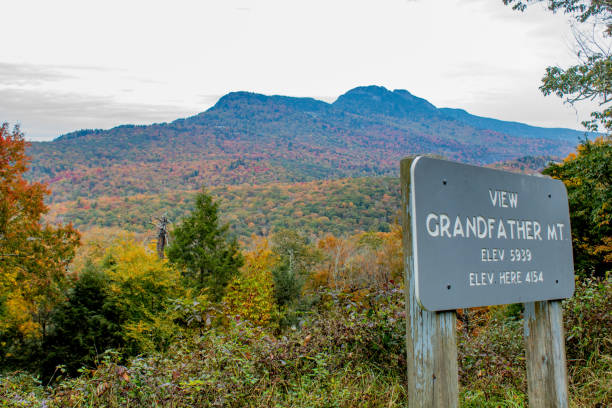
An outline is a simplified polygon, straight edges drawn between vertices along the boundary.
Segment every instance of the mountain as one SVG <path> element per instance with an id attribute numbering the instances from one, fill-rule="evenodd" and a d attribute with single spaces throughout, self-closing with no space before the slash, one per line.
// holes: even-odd
<path id="1" fill-rule="evenodd" d="M 63 135 L 50 142 L 33 142 L 29 152 L 32 162 L 29 179 L 48 182 L 53 192 L 51 201 L 57 203 L 81 198 L 118 197 L 198 189 L 202 186 L 306 182 L 314 180 L 369 176 L 392 176 L 397 174 L 399 160 L 406 155 L 432 153 L 463 162 L 482 164 L 513 160 L 526 156 L 563 157 L 574 150 L 582 132 L 565 129 L 547 129 L 475 116 L 461 110 L 437 108 L 427 101 L 404 90 L 390 91 L 383 87 L 369 86 L 352 89 L 331 104 L 311 98 L 269 96 L 247 92 L 233 92 L 224 96 L 210 109 L 194 116 L 169 122 L 143 126 L 125 125 L 106 130 L 81 130 Z"/>
<path id="2" fill-rule="evenodd" d="M 426 119 L 438 116 L 436 107 L 424 99 L 416 97 L 404 90 L 396 90 L 392 92 L 383 87 L 375 86 L 368 86 L 353 89 L 342 95 L 333 103 L 333 107 L 341 111 L 348 112 L 360 115 L 379 115 L 402 119 Z"/>
<path id="3" fill-rule="evenodd" d="M 556 128 L 548 128 L 536 127 L 516 122 L 503 121 L 495 119 L 481 117 L 472 115 L 462 109 L 441 108 L 440 111 L 447 116 L 451 117 L 458 121 L 478 129 L 488 129 L 514 136 L 532 138 L 562 139 L 576 144 L 577 137 L 583 137 L 585 132 L 578 132 L 572 129 Z"/>

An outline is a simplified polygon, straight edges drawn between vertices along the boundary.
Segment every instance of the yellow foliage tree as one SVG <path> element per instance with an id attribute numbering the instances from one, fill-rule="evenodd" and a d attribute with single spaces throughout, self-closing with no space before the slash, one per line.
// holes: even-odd
<path id="1" fill-rule="evenodd" d="M 81 245 L 76 251 L 73 261 L 70 265 L 69 272 L 73 277 L 78 278 L 78 274 L 85 270 L 87 263 L 100 264 L 106 255 L 109 248 L 117 244 L 119 237 L 124 236 L 129 232 L 116 227 L 103 227 L 95 226 L 85 231 L 81 232 Z M 130 239 L 135 239 L 144 238 L 144 234 L 138 234 L 130 233 Z"/>
<path id="2" fill-rule="evenodd" d="M 266 238 L 252 237 L 255 247 L 244 255 L 245 263 L 241 270 L 240 275 L 233 279 L 228 286 L 223 302 L 229 315 L 236 316 L 260 326 L 265 326 L 270 323 L 276 310 L 274 299 L 274 284 L 272 270 L 278 264 L 279 258 L 271 249 Z"/>
<path id="3" fill-rule="evenodd" d="M 106 252 L 106 256 L 103 262 L 103 268 L 110 281 L 110 288 L 115 302 L 125 319 L 124 330 L 127 342 L 135 352 L 146 351 L 165 348 L 176 334 L 178 328 L 173 322 L 173 318 L 170 308 L 170 300 L 179 297 L 184 293 L 180 282 L 180 273 L 165 260 L 159 260 L 153 242 L 148 248 L 136 242 L 132 236 L 126 233 L 119 236 L 115 242 Z"/>
<path id="4" fill-rule="evenodd" d="M 383 266 L 381 267 L 387 271 L 389 280 L 395 283 L 399 283 L 403 282 L 403 268 L 404 270 L 403 260 L 402 227 L 399 225 L 395 224 L 391 226 L 391 231 L 389 232 L 379 233 L 382 240 L 382 245 L 378 253 L 378 264 Z"/>

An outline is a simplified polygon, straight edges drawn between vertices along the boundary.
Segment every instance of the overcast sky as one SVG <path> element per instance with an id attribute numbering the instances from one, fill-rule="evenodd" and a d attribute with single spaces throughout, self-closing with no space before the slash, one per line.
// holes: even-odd
<path id="1" fill-rule="evenodd" d="M 543 97 L 537 88 L 547 65 L 567 66 L 575 62 L 568 19 L 536 6 L 524 13 L 515 12 L 498 0 L 205 0 L 141 1 L 23 0 L 3 2 L 0 32 L 0 122 L 20 123 L 29 140 L 50 140 L 65 132 L 85 128 L 107 128 L 126 123 L 141 124 L 170 121 L 206 110 L 223 94 L 239 90 L 294 96 L 310 96 L 330 102 L 354 86 L 375 84 L 392 89 L 405 89 L 439 107 L 463 108 L 474 114 L 542 126 L 581 129 L 580 120 L 586 120 L 591 107 L 585 106 L 577 112 L 555 96 Z"/>

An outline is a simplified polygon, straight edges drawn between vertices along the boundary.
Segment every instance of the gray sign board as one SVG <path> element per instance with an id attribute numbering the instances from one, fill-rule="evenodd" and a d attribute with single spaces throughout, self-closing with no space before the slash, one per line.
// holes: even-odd
<path id="1" fill-rule="evenodd" d="M 416 296 L 421 306 L 430 311 L 567 298 L 572 296 L 574 289 L 574 274 L 567 193 L 563 182 L 549 178 L 517 174 L 426 157 L 417 157 L 411 165 L 411 192 L 410 203 Z"/>

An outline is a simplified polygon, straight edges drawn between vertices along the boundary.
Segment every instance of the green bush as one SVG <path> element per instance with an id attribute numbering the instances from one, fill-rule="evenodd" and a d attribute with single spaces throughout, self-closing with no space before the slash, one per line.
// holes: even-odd
<path id="1" fill-rule="evenodd" d="M 298 300 L 301 296 L 304 283 L 303 277 L 299 276 L 295 271 L 291 270 L 287 262 L 283 262 L 272 271 L 274 282 L 274 297 L 277 304 L 281 307 L 285 307 Z"/>
<path id="2" fill-rule="evenodd" d="M 39 379 L 29 373 L 21 371 L 17 371 L 0 375 L 0 407 L 36 407 L 41 406 L 45 393 L 43 388 Z"/>
<path id="3" fill-rule="evenodd" d="M 564 302 L 564 314 L 568 370 L 572 400 L 576 406 L 600 407 L 612 407 L 612 278 L 609 276 L 604 279 L 584 279 L 576 281 L 576 290 L 574 296 Z"/>
<path id="4" fill-rule="evenodd" d="M 526 388 L 523 331 L 523 322 L 521 318 L 516 318 L 517 307 L 513 305 L 506 305 L 472 312 L 470 330 L 463 329 L 458 331 L 458 343 L 459 375 L 461 387 L 461 406 L 474 407 L 510 407 L 526 405 Z"/>

